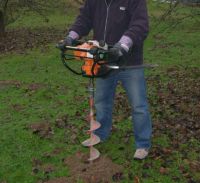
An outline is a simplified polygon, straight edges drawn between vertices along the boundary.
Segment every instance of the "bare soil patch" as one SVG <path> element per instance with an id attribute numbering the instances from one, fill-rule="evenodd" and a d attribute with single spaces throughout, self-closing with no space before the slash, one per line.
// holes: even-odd
<path id="1" fill-rule="evenodd" d="M 74 183 L 78 181 L 76 180 L 81 180 L 85 183 L 105 183 L 118 182 L 123 179 L 123 170 L 122 166 L 113 163 L 112 160 L 105 156 L 102 156 L 98 159 L 92 162 L 88 162 L 88 155 L 87 155 L 83 153 L 79 152 L 74 155 L 65 159 L 64 164 L 69 167 L 70 171 L 70 177 L 65 177 L 49 180 L 42 183 Z"/>
<path id="2" fill-rule="evenodd" d="M 48 85 L 46 85 L 42 83 L 34 83 L 26 84 L 20 81 L 14 80 L 0 80 L 0 90 L 6 88 L 10 87 L 14 87 L 18 88 L 23 87 L 25 88 L 26 92 L 34 92 L 38 90 L 46 87 Z"/>
<path id="3" fill-rule="evenodd" d="M 32 160 L 32 175 L 35 175 L 41 172 L 45 175 L 46 178 L 42 180 L 39 180 L 38 183 L 74 183 L 81 180 L 85 183 L 104 183 L 119 182 L 124 179 L 123 174 L 123 167 L 114 163 L 113 163 L 111 159 L 105 156 L 101 156 L 100 158 L 92 162 L 88 162 L 88 154 L 85 154 L 81 152 L 77 152 L 77 153 L 71 156 L 64 159 L 63 160 L 64 166 L 68 167 L 70 171 L 70 176 L 66 177 L 62 177 L 51 179 L 49 179 L 49 175 L 55 171 L 56 171 L 57 167 L 51 164 L 44 164 L 41 160 L 34 158 Z M 55 149 L 55 150 L 56 155 L 58 150 L 60 154 L 60 149 Z"/>
<path id="4" fill-rule="evenodd" d="M 20 81 L 14 80 L 0 80 L 0 89 L 2 89 L 12 86 L 19 88 L 20 87 L 22 83 Z"/>
<path id="5" fill-rule="evenodd" d="M 51 43 L 55 43 L 55 44 L 61 39 L 63 39 L 63 37 L 66 33 L 66 30 L 56 29 L 51 27 L 49 28 L 27 29 L 22 29 L 8 30 L 5 35 L 6 36 L 0 37 L 0 54 L 8 53 L 12 52 L 16 52 L 21 54 L 25 53 L 27 49 L 31 49 L 39 47 L 44 51 L 48 48 L 47 44 Z"/>
<path id="6" fill-rule="evenodd" d="M 66 159 L 65 159 L 64 163 L 69 167 L 71 175 L 74 179 L 74 180 L 78 180 L 78 178 L 81 178 L 84 182 L 89 183 L 96 183 L 100 182 L 105 183 L 115 181 L 120 181 L 123 177 L 123 172 L 122 174 L 123 169 L 122 166 L 113 163 L 112 160 L 105 156 L 102 156 L 98 159 L 92 162 L 92 163 L 87 160 L 88 159 L 88 155 L 79 152 L 74 156 L 72 156 Z"/>
<path id="7" fill-rule="evenodd" d="M 29 128 L 33 133 L 38 135 L 40 138 L 44 138 L 49 139 L 53 136 L 54 133 L 50 123 L 48 122 L 41 122 L 37 123 L 31 124 L 28 126 L 28 130 Z"/>

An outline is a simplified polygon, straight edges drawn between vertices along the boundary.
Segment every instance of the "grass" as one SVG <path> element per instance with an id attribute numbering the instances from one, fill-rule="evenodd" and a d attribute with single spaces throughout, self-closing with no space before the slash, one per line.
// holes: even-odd
<path id="1" fill-rule="evenodd" d="M 66 114 L 69 116 L 70 122 L 80 130 L 76 137 L 81 141 L 87 137 L 82 129 L 88 128 L 82 119 L 85 115 L 84 109 L 88 107 L 86 87 L 87 79 L 76 76 L 70 73 L 65 69 L 60 61 L 59 51 L 54 48 L 54 45 L 50 45 L 48 52 L 42 53 L 39 48 L 29 52 L 25 55 L 21 55 L 13 54 L 0 56 L 0 80 L 14 80 L 20 82 L 20 87 L 13 85 L 0 87 L 0 146 L 0 182 L 6 181 L 9 183 L 33 183 L 40 179 L 45 179 L 47 175 L 41 171 L 37 175 L 32 176 L 32 162 L 33 158 L 39 159 L 46 164 L 50 163 L 56 166 L 56 171 L 49 175 L 50 178 L 66 176 L 70 175 L 68 168 L 64 166 L 61 160 L 66 157 L 73 154 L 78 151 L 83 149 L 80 143 L 73 144 L 67 138 L 63 129 L 54 128 L 54 134 L 51 140 L 47 139 L 42 139 L 27 130 L 27 125 L 37 122 L 44 121 L 48 121 L 53 125 L 58 117 Z M 152 31 L 146 42 L 145 49 L 145 58 L 146 62 L 155 63 L 159 64 L 159 69 L 147 71 L 147 75 L 156 75 L 166 71 L 166 69 L 175 66 L 200 67 L 199 54 L 200 54 L 198 46 L 200 41 L 198 27 L 193 21 L 180 24 L 171 31 L 167 31 L 157 34 L 158 29 L 154 29 L 155 22 L 152 19 Z M 115 124 L 120 133 L 114 133 L 107 142 L 98 146 L 101 153 L 113 158 L 113 162 L 126 166 L 124 174 L 125 179 L 120 182 L 124 183 L 133 182 L 134 177 L 138 176 L 142 183 L 166 183 L 177 182 L 186 183 L 187 179 L 183 175 L 177 167 L 183 165 L 187 168 L 188 165 L 182 161 L 182 153 L 176 149 L 169 158 L 167 166 L 169 169 L 169 174 L 161 174 L 160 169 L 163 165 L 163 159 L 152 160 L 151 158 L 141 162 L 131 160 L 134 150 L 133 145 L 134 141 L 132 138 L 129 143 L 125 145 L 121 137 L 131 129 L 131 123 L 129 119 L 120 123 Z M 33 15 L 21 18 L 8 28 L 35 28 L 56 26 L 61 28 L 67 26 L 74 18 L 74 14 L 68 16 L 57 12 L 48 16 L 50 22 L 46 23 L 40 17 L 36 16 L 34 20 L 29 18 Z M 170 148 L 170 138 L 164 133 L 159 137 L 153 138 L 153 145 L 165 148 Z M 44 153 L 53 151 L 56 148 L 63 148 L 63 152 L 55 157 L 48 158 L 44 157 Z M 191 141 L 182 145 L 181 149 L 187 149 L 192 144 L 196 149 L 199 144 L 196 138 Z M 191 150 L 188 156 L 190 160 L 197 161 L 199 157 L 197 152 Z M 34 90 L 29 89 L 30 83 L 41 83 L 41 88 Z M 150 3 L 150 11 L 157 15 L 158 13 L 155 4 Z M 165 29 L 169 22 L 165 22 L 159 26 L 159 30 Z M 199 172 L 192 174 L 194 180 L 199 181 Z M 170 78 L 164 77 L 161 82 L 167 83 Z M 150 168 L 144 168 L 146 164 L 151 164 Z M 16 105 L 21 106 L 20 110 L 15 108 Z M 81 116 L 77 116 L 77 112 L 81 112 Z M 187 11 L 187 6 L 183 11 Z M 153 88 L 148 91 L 153 92 Z M 68 132 L 70 136 L 73 132 Z"/>
<path id="2" fill-rule="evenodd" d="M 42 13 L 40 16 L 37 12 L 31 11 L 29 11 L 24 13 L 22 12 L 19 16 L 17 20 L 11 24 L 8 25 L 8 29 L 29 28 L 31 27 L 31 29 L 38 28 L 52 28 L 50 27 L 59 28 L 67 28 L 72 22 L 74 20 L 78 10 L 77 5 L 75 2 L 69 0 L 67 3 L 65 1 L 61 0 L 60 0 L 58 4 L 55 5 L 55 2 L 53 2 L 53 7 L 51 7 L 47 8 L 46 12 L 42 12 Z"/>
<path id="3" fill-rule="evenodd" d="M 75 12 L 70 13 L 70 14 L 66 12 L 64 15 L 62 12 L 57 12 L 57 11 L 55 12 L 51 12 L 47 17 L 47 19 L 41 16 L 38 16 L 38 14 L 31 12 L 27 13 L 25 17 L 23 16 L 19 17 L 19 19 L 15 22 L 9 25 L 8 28 L 8 29 L 19 28 L 40 28 L 42 24 L 43 29 L 44 28 L 52 27 L 57 28 L 67 28 L 74 19 L 75 13 Z M 34 17 L 34 19 L 32 18 L 30 17 Z M 73 15 L 74 13 L 74 17 Z"/>
<path id="4" fill-rule="evenodd" d="M 69 80 L 68 78 L 72 77 L 61 64 L 57 50 L 53 49 L 51 55 L 42 55 L 37 51 L 33 52 L 26 56 L 17 56 L 13 55 L 2 59 L 1 62 L 5 65 L 1 69 L 1 80 L 17 80 L 24 84 L 21 88 L 13 87 L 6 87 L 1 90 L 0 101 L 1 99 L 1 118 L 0 116 L 1 126 L 0 130 L 1 136 L 1 143 L 0 147 L 1 151 L 0 156 L 1 165 L 2 169 L 0 175 L 1 178 L 11 177 L 7 180 L 10 182 L 34 182 L 34 177 L 30 178 L 31 166 L 31 161 L 32 157 L 40 157 L 45 152 L 55 148 L 59 144 L 63 146 L 65 144 L 59 143 L 60 139 L 63 139 L 63 132 L 59 132 L 53 141 L 53 142 L 46 140 L 42 140 L 33 135 L 25 129 L 28 124 L 39 121 L 48 120 L 53 123 L 57 116 L 67 113 L 73 116 L 77 110 L 76 105 L 73 100 L 78 91 L 79 95 L 84 94 L 84 87 L 80 89 L 76 92 L 69 88 L 75 88 L 76 84 L 85 83 L 82 79 L 75 76 Z M 27 84 L 32 83 L 32 82 L 45 84 L 46 87 L 36 92 L 27 92 Z M 11 107 L 16 104 L 23 106 L 23 110 L 19 112 Z M 59 101 L 65 101 L 64 105 L 61 109 L 59 105 Z M 25 170 L 18 169 L 22 163 Z"/>

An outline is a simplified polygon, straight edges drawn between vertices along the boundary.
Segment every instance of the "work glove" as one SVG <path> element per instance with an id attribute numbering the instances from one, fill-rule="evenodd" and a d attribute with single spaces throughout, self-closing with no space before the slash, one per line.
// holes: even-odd
<path id="1" fill-rule="evenodd" d="M 73 46 L 75 42 L 75 40 L 69 36 L 67 36 L 64 40 L 58 43 L 58 48 L 62 50 L 63 50 L 67 49 L 64 47 L 69 46 Z"/>
<path id="2" fill-rule="evenodd" d="M 118 64 L 123 62 L 127 60 L 128 52 L 129 51 L 125 49 L 120 42 L 116 43 L 109 51 L 108 58 L 109 62 L 113 63 L 117 63 Z"/>

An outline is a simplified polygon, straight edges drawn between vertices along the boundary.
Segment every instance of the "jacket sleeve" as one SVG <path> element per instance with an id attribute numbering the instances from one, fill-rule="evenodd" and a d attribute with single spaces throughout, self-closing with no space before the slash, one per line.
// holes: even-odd
<path id="1" fill-rule="evenodd" d="M 131 17 L 130 23 L 127 32 L 126 30 L 123 36 L 126 36 L 132 39 L 133 45 L 135 45 L 142 44 L 146 37 L 147 37 L 149 30 L 149 24 L 148 17 L 146 0 L 131 0 L 129 13 L 130 13 Z"/>
<path id="2" fill-rule="evenodd" d="M 75 21 L 73 25 L 71 26 L 70 31 L 72 31 L 76 32 L 79 36 L 80 37 L 85 36 L 89 33 L 92 28 L 92 21 L 91 10 L 92 12 L 91 6 L 89 2 L 89 0 L 86 0 L 84 4 L 80 9 L 80 12 Z"/>

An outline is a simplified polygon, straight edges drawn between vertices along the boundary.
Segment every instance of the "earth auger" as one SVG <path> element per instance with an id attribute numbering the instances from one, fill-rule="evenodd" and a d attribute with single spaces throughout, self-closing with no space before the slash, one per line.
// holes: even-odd
<path id="1" fill-rule="evenodd" d="M 90 138 L 81 143 L 84 146 L 89 147 L 90 151 L 89 161 L 92 161 L 96 159 L 100 156 L 100 152 L 95 148 L 93 147 L 97 144 L 100 143 L 100 137 L 95 134 L 94 131 L 101 127 L 101 124 L 95 120 L 94 113 L 94 95 L 95 91 L 94 86 L 94 78 L 103 76 L 110 72 L 106 67 L 105 65 L 107 62 L 108 46 L 105 44 L 103 45 L 96 41 L 90 41 L 86 42 L 77 42 L 77 46 L 66 46 L 64 50 L 61 50 L 61 56 L 63 64 L 71 71 L 76 74 L 85 77 L 89 78 L 88 93 L 89 91 L 89 101 L 90 111 L 89 116 L 90 128 L 88 131 L 89 136 L 90 134 Z M 77 71 L 75 70 L 70 66 L 69 65 L 68 61 L 70 61 L 71 60 L 78 60 L 83 62 L 83 65 L 81 67 L 81 71 Z"/>
<path id="2" fill-rule="evenodd" d="M 100 157 L 100 153 L 94 146 L 100 142 L 100 137 L 95 134 L 95 130 L 99 129 L 101 126 L 100 122 L 96 121 L 94 115 L 94 96 L 95 92 L 94 85 L 94 79 L 98 77 L 103 77 L 110 73 L 112 70 L 125 69 L 129 69 L 151 67 L 155 67 L 154 65 L 146 64 L 147 65 L 125 66 L 120 66 L 116 64 L 116 61 L 112 61 L 109 56 L 110 52 L 109 49 L 113 46 L 109 46 L 103 42 L 93 41 L 94 40 L 85 42 L 77 41 L 76 46 L 66 46 L 65 49 L 61 49 L 61 59 L 65 67 L 69 69 L 72 72 L 78 75 L 89 78 L 88 93 L 89 91 L 89 101 L 90 111 L 89 116 L 90 128 L 88 131 L 90 138 L 81 143 L 84 146 L 89 147 L 90 151 L 90 155 L 88 160 L 91 162 L 96 159 Z M 80 72 L 74 69 L 67 62 L 71 60 L 78 60 L 83 62 Z M 59 44 L 57 47 L 59 48 Z"/>

